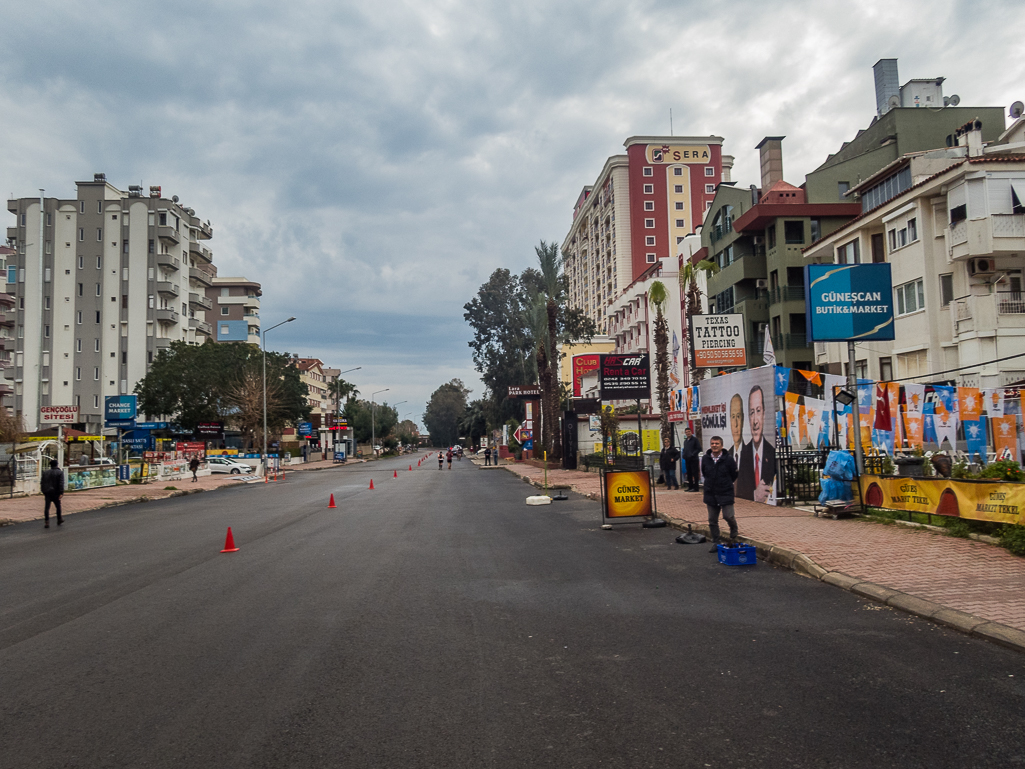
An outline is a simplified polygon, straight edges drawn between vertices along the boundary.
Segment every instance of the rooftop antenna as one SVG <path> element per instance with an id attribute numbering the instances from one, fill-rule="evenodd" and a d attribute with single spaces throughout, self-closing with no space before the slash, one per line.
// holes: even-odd
<path id="1" fill-rule="evenodd" d="M 672 112 L 672 108 L 669 109 L 670 121 L 670 136 L 673 136 L 673 123 Z"/>
<path id="2" fill-rule="evenodd" d="M 1016 119 L 1020 118 L 1025 110 L 1025 104 L 1021 101 L 1016 101 L 1011 105 L 1009 114 L 1012 118 Z"/>

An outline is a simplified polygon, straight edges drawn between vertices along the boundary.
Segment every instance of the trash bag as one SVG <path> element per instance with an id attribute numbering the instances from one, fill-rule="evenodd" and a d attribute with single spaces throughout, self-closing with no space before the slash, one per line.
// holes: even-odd
<path id="1" fill-rule="evenodd" d="M 822 473 L 829 476 L 835 480 L 849 481 L 853 480 L 855 473 L 855 462 L 853 457 L 849 452 L 838 450 L 831 450 L 828 456 Z"/>
<path id="2" fill-rule="evenodd" d="M 853 500 L 853 495 L 850 481 L 842 481 L 828 476 L 824 476 L 819 480 L 822 490 L 818 499 L 820 504 L 825 504 L 831 501 L 836 501 L 849 502 Z"/>

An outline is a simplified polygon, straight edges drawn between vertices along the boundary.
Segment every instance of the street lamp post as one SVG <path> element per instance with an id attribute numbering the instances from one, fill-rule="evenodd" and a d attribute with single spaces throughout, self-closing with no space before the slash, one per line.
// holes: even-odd
<path id="1" fill-rule="evenodd" d="M 342 405 L 336 390 L 335 394 L 336 400 L 336 428 L 340 430 L 338 426 L 341 420 L 342 414 Z M 340 378 L 342 374 L 349 373 L 353 371 L 359 370 L 363 367 L 359 366 L 339 373 L 338 377 Z M 355 456 L 355 438 L 352 455 Z M 345 450 L 348 455 L 349 451 L 347 446 L 346 446 Z M 346 443 L 347 439 L 343 439 L 342 442 Z M 338 441 L 336 438 L 335 445 L 337 445 Z"/>
<path id="2" fill-rule="evenodd" d="M 375 403 L 374 398 L 377 394 L 391 390 L 389 388 L 385 388 L 383 389 L 372 393 L 372 434 L 371 449 L 372 455 L 375 455 L 375 446 L 376 442 L 375 433 Z"/>
<path id="3" fill-rule="evenodd" d="M 267 441 L 267 391 L 266 368 L 266 336 L 271 330 L 297 319 L 293 316 L 284 321 L 264 330 L 262 336 L 262 366 L 263 372 L 262 376 L 263 382 L 263 465 L 265 477 L 267 470 L 267 456 L 268 452 Z"/>

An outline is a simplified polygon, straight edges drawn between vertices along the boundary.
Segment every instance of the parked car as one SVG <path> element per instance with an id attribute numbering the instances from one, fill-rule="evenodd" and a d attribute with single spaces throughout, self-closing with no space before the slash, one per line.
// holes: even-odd
<path id="1" fill-rule="evenodd" d="M 250 466 L 231 458 L 223 456 L 211 456 L 206 460 L 211 473 L 248 474 L 252 472 Z"/>

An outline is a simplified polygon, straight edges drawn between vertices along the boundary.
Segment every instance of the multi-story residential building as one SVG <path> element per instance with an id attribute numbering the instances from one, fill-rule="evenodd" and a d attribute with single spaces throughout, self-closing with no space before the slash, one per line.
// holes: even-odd
<path id="1" fill-rule="evenodd" d="M 242 277 L 220 277 L 215 274 L 210 287 L 206 288 L 204 299 L 209 318 L 214 328 L 214 339 L 218 342 L 245 342 L 260 345 L 260 299 L 262 295 L 261 284 Z"/>
<path id="2" fill-rule="evenodd" d="M 744 314 L 749 368 L 762 365 L 765 325 L 769 326 L 774 351 L 779 365 L 811 368 L 813 355 L 806 337 L 803 269 L 805 261 L 801 250 L 862 212 L 858 203 L 807 203 L 805 190 L 783 181 L 782 137 L 766 137 L 758 145 L 762 175 L 760 188 L 739 189 L 725 184 L 719 187 L 701 236 L 703 249 L 696 256 L 714 261 L 719 271 L 707 279 L 711 312 Z"/>
<path id="3" fill-rule="evenodd" d="M 700 226 L 717 186 L 732 167 L 732 158 L 721 154 L 722 137 L 637 137 L 625 140 L 626 154 L 609 157 L 595 183 L 584 188 L 575 202 L 572 225 L 562 244 L 565 271 L 569 282 L 569 305 L 581 309 L 594 320 L 600 333 L 607 333 L 606 310 L 624 289 L 661 260 L 676 256 L 676 245 Z"/>
<path id="4" fill-rule="evenodd" d="M 958 96 L 944 97 L 942 91 L 943 78 L 912 80 L 898 88 L 897 59 L 881 59 L 874 66 L 877 113 L 870 124 L 806 177 L 806 196 L 809 203 L 844 202 L 850 189 L 905 155 L 949 146 L 957 129 L 969 121 L 979 120 L 982 124 L 982 138 L 987 142 L 997 140 L 1004 128 L 1003 107 L 960 107 Z"/>
<path id="5" fill-rule="evenodd" d="M 1025 299 L 1021 290 L 1025 263 L 1025 146 L 1020 132 L 1005 131 L 1000 143 L 983 147 L 983 132 L 973 120 L 958 133 L 959 146 L 922 159 L 918 169 L 914 158 L 903 158 L 853 189 L 865 207 L 863 214 L 806 249 L 805 257 L 842 263 L 890 262 L 894 287 L 895 341 L 857 344 L 856 374 L 882 380 L 955 379 L 963 386 L 996 387 L 1025 380 L 1025 356 L 1025 337 Z M 820 370 L 845 374 L 848 359 L 846 345 L 816 343 L 815 360 Z"/>
<path id="6" fill-rule="evenodd" d="M 160 187 L 150 187 L 146 197 L 140 185 L 123 192 L 107 182 L 102 173 L 90 181 L 77 182 L 77 196 L 71 199 L 25 198 L 8 200 L 8 209 L 16 218 L 15 226 L 7 229 L 8 242 L 18 252 L 8 258 L 8 272 L 15 268 L 17 308 L 15 361 L 5 375 L 14 382 L 14 410 L 22 415 L 26 430 L 36 430 L 42 405 L 79 405 L 80 428 L 97 433 L 103 428 L 104 396 L 129 393 L 146 373 L 155 354 L 175 340 L 198 344 L 211 336 L 212 330 L 205 317 L 204 292 L 211 283 L 212 252 L 202 244 L 213 236 L 211 224 L 200 220 L 192 209 L 162 195 Z"/>
<path id="7" fill-rule="evenodd" d="M 0 288 L 5 289 L 0 292 L 0 408 L 7 408 L 13 412 L 13 404 L 10 400 L 14 390 L 4 376 L 4 371 L 13 364 L 14 338 L 17 314 L 16 310 L 17 300 L 13 293 L 7 293 L 6 284 L 8 277 L 6 262 L 8 258 L 17 254 L 15 250 L 5 246 L 0 246 Z M 17 267 L 12 263 L 11 283 L 16 283 L 17 275 Z"/>
<path id="8" fill-rule="evenodd" d="M 308 401 L 311 411 L 311 419 L 314 429 L 318 430 L 327 423 L 324 418 L 329 406 L 329 396 L 323 362 L 315 358 L 306 358 L 294 357 L 294 364 L 300 372 L 301 381 L 308 386 Z"/>

